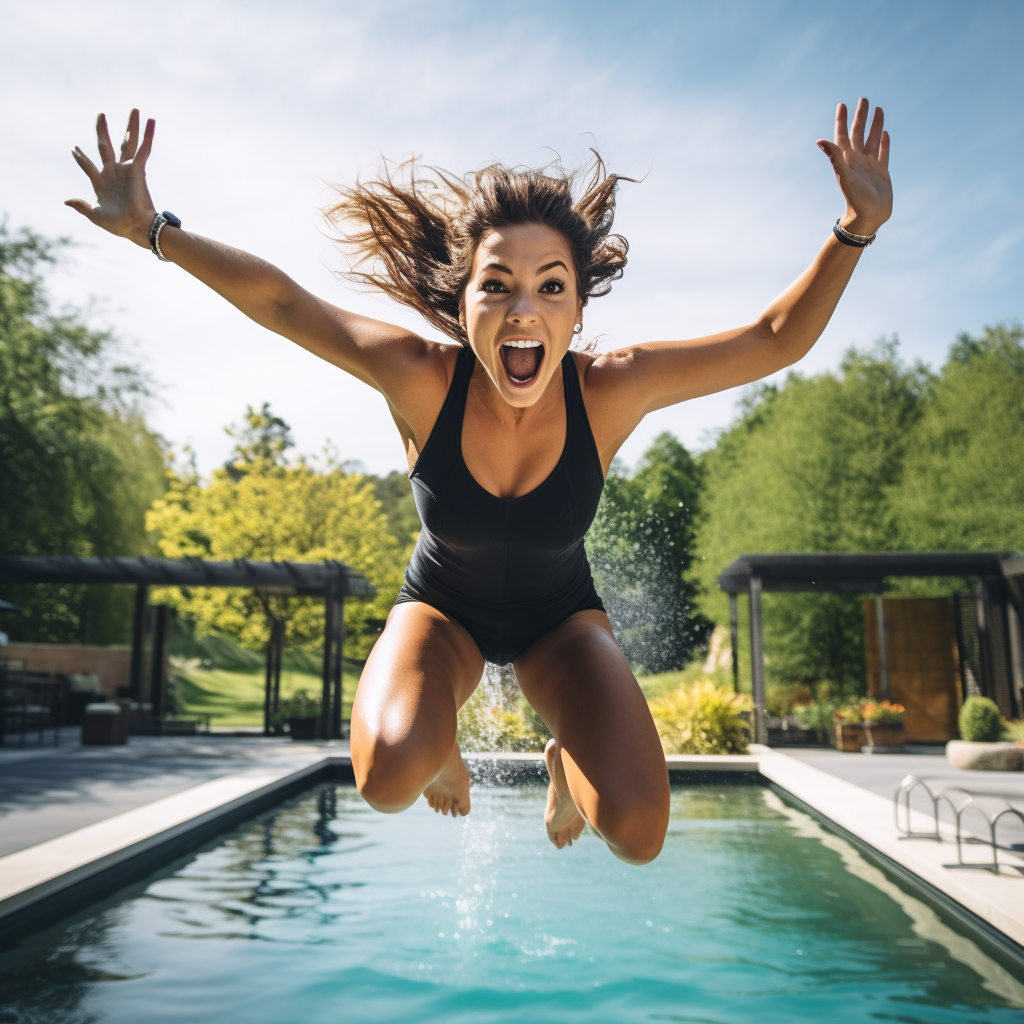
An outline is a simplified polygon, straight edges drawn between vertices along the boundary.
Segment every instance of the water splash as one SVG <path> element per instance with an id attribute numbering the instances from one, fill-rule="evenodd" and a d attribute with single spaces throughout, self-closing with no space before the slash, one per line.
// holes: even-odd
<path id="1" fill-rule="evenodd" d="M 477 689 L 460 711 L 458 737 L 462 752 L 540 752 L 550 735 L 539 717 L 532 711 L 521 692 L 512 665 L 500 666 L 487 663 Z"/>

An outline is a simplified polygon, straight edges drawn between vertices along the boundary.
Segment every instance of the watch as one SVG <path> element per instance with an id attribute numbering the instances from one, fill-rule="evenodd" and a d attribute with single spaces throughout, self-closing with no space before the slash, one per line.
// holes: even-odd
<path id="1" fill-rule="evenodd" d="M 150 229 L 149 238 L 151 250 L 161 261 L 170 262 L 162 253 L 159 243 L 159 238 L 161 231 L 167 225 L 180 229 L 182 221 L 175 215 L 167 210 L 155 215 Z"/>

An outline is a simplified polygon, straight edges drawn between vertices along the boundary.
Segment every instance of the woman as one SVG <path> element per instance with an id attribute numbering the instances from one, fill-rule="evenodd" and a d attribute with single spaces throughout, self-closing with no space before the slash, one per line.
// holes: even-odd
<path id="1" fill-rule="evenodd" d="M 314 296 L 261 259 L 186 231 L 176 217 L 156 213 L 144 178 L 155 130 L 151 119 L 139 144 L 139 112 L 132 110 L 118 160 L 102 114 L 97 123 L 100 168 L 76 147 L 74 157 L 93 185 L 99 202 L 67 201 L 92 222 L 177 264 L 259 322 L 381 391 L 403 440 L 423 529 L 402 590 L 362 674 L 352 712 L 352 759 L 359 791 L 379 811 L 401 811 L 423 794 L 435 811 L 457 815 L 470 811 L 469 778 L 456 741 L 457 712 L 480 681 L 485 659 L 513 665 L 523 693 L 554 734 L 545 752 L 550 781 L 544 824 L 555 847 L 570 845 L 587 824 L 627 863 L 649 863 L 661 850 L 669 817 L 667 769 L 653 721 L 593 586 L 583 546 L 613 455 L 648 412 L 756 380 L 803 358 L 826 326 L 865 246 L 892 212 L 888 135 L 877 107 L 867 136 L 868 102 L 861 98 L 848 133 L 846 106 L 837 107 L 834 142 L 817 142 L 831 162 L 847 207 L 809 268 L 752 324 L 699 339 L 638 344 L 597 356 L 570 350 L 589 297 L 605 293 L 626 264 L 626 242 L 610 232 L 618 179 L 599 164 L 581 199 L 572 200 L 572 176 L 491 167 L 460 180 L 441 173 L 432 181 L 384 179 L 347 189 L 330 212 L 360 264 L 370 260 L 370 271 L 350 274 L 418 310 L 459 345 L 437 344 L 402 329 L 341 310 Z"/>

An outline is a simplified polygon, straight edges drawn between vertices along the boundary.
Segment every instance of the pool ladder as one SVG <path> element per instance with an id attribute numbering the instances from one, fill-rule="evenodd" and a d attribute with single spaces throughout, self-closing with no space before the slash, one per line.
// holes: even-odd
<path id="1" fill-rule="evenodd" d="M 996 837 L 997 826 L 1004 817 L 1016 817 L 1024 826 L 1024 813 L 1004 799 L 980 794 L 972 794 L 961 787 L 949 787 L 935 794 L 926 780 L 913 775 L 909 775 L 904 778 L 895 792 L 893 800 L 895 826 L 904 838 L 927 839 L 942 842 L 942 836 L 939 829 L 939 818 L 940 806 L 944 803 L 948 805 L 954 817 L 958 860 L 958 866 L 975 867 L 999 873 L 998 848 Z M 992 851 L 992 863 L 964 862 L 962 847 L 964 840 L 962 829 L 962 817 L 968 809 L 977 812 L 985 821 L 988 827 L 989 837 L 987 841 Z M 920 788 L 931 802 L 934 828 L 931 832 L 914 831 L 912 827 L 910 801 L 912 793 Z M 996 801 L 1003 806 L 992 812 L 985 809 L 977 800 Z M 904 811 L 905 825 L 901 820 L 901 805 Z"/>

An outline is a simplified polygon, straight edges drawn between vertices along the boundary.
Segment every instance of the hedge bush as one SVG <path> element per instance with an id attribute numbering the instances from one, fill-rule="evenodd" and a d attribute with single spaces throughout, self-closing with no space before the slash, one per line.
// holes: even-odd
<path id="1" fill-rule="evenodd" d="M 1003 731 L 1003 720 L 997 705 L 988 698 L 977 696 L 969 696 L 959 711 L 958 723 L 960 735 L 963 740 L 978 742 L 995 742 L 1001 738 Z"/>
<path id="2" fill-rule="evenodd" d="M 742 715 L 750 712 L 753 706 L 750 698 L 716 686 L 712 680 L 705 680 L 688 686 L 684 684 L 674 694 L 651 702 L 650 706 L 665 752 L 671 754 L 742 754 L 748 751 L 750 724 Z"/>

